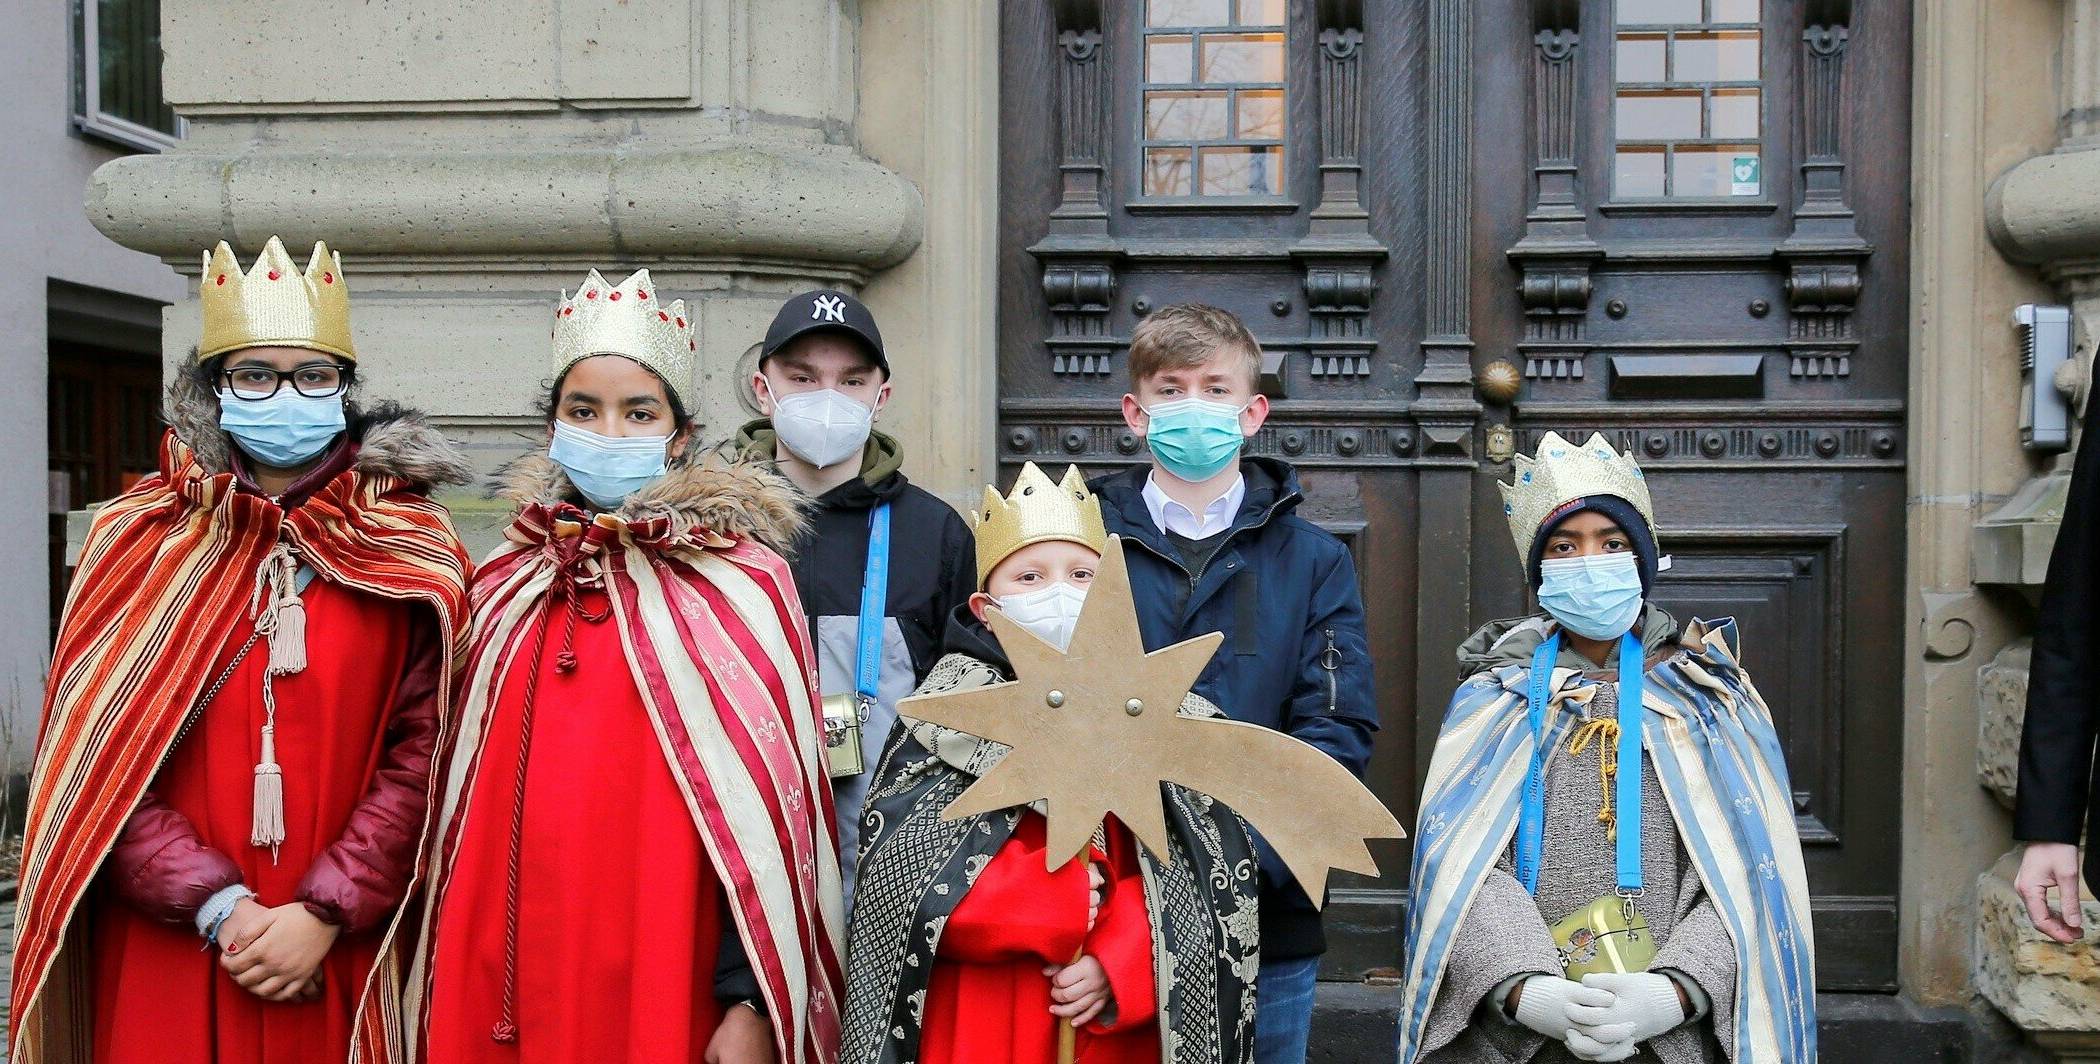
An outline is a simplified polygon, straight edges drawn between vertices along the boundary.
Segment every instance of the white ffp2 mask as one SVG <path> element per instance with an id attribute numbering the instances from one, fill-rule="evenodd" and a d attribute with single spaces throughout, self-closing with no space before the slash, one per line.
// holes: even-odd
<path id="1" fill-rule="evenodd" d="M 1087 590 L 1061 581 L 1039 590 L 994 598 L 1007 617 L 1062 652 L 1067 650 L 1087 594 Z"/>
<path id="2" fill-rule="evenodd" d="M 825 389 L 776 396 L 772 423 L 779 440 L 790 452 L 815 467 L 827 468 L 861 453 L 872 430 L 873 409 L 835 390 Z"/>

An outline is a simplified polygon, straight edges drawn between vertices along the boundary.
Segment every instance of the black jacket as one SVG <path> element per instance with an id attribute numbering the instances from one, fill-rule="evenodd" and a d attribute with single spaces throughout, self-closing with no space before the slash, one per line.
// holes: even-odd
<path id="1" fill-rule="evenodd" d="M 857 847 L 860 806 L 895 713 L 895 702 L 915 689 L 940 657 L 949 617 L 977 589 L 974 537 L 958 511 L 930 493 L 911 485 L 901 470 L 902 450 L 894 438 L 875 432 L 867 446 L 860 475 L 816 499 L 807 530 L 796 543 L 788 561 L 810 626 L 824 694 L 853 691 L 860 599 L 866 571 L 870 513 L 881 500 L 891 503 L 891 540 L 882 667 L 878 687 L 880 703 L 862 732 L 867 773 L 833 782 L 849 899 Z M 773 458 L 776 438 L 768 420 L 745 424 L 734 445 L 746 454 Z"/>
<path id="2" fill-rule="evenodd" d="M 2050 561 L 2033 644 L 2027 706 L 2022 738 L 2014 829 L 2022 841 L 2081 844 L 2088 810 L 2100 802 L 2093 771 L 2095 738 L 2100 732 L 2100 641 L 2095 612 L 2100 593 L 2096 578 L 2096 551 L 2100 551 L 2100 430 L 2100 425 L 2088 421 L 2079 447 L 2063 518 Z M 2083 875 L 2088 887 L 2100 893 L 2100 852 L 2089 846 L 2084 851 Z"/>
<path id="3" fill-rule="evenodd" d="M 1379 722 L 1361 596 L 1352 557 L 1342 541 L 1293 513 L 1301 499 L 1294 469 L 1282 461 L 1251 457 L 1241 459 L 1247 489 L 1241 511 L 1203 567 L 1191 573 L 1177 547 L 1154 524 L 1142 495 L 1151 467 L 1140 466 L 1093 481 L 1108 531 L 1122 535 L 1142 632 L 1149 650 L 1212 632 L 1224 632 L 1225 642 L 1201 676 L 1194 690 L 1234 719 L 1282 731 L 1320 748 L 1361 778 Z M 1319 915 L 1271 848 L 1256 839 L 1264 879 L 1259 908 L 1263 959 L 1292 959 L 1320 954 L 1326 948 Z"/>

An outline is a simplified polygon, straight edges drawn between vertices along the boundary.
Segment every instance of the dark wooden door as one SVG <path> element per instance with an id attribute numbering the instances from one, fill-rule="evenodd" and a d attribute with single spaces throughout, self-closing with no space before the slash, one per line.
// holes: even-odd
<path id="1" fill-rule="evenodd" d="M 70 581 L 66 560 L 66 512 L 110 499 L 156 469 L 161 426 L 159 411 L 159 369 L 154 356 L 56 339 L 50 345 L 47 427 L 51 499 L 49 554 L 52 630 L 54 635 Z"/>
<path id="2" fill-rule="evenodd" d="M 1652 469 L 1665 549 L 1676 557 L 1659 597 L 1680 614 L 1741 619 L 1747 657 L 1786 734 L 1815 898 L 1823 983 L 1830 988 L 1893 988 L 1900 674 L 1909 49 L 1907 11 L 1797 0 L 1429 0 L 1404 4 L 1327 0 L 1069 0 L 1003 4 L 1000 295 L 1001 459 L 1112 468 L 1144 457 L 1117 412 L 1130 327 L 1154 306 L 1194 298 L 1239 312 L 1263 342 L 1274 415 L 1251 449 L 1295 462 L 1306 484 L 1305 513 L 1352 544 L 1362 575 L 1384 723 L 1370 783 L 1408 823 L 1455 670 L 1454 648 L 1479 622 L 1530 608 L 1493 485 L 1545 430 L 1604 433 Z M 1340 882 L 1330 914 L 1329 978 L 1354 978 L 1397 963 L 1407 852 L 1398 844 L 1379 851 L 1388 879 Z"/>

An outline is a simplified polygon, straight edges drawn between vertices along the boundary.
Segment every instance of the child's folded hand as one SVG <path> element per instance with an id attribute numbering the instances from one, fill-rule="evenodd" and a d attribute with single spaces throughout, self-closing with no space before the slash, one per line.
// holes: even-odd
<path id="1" fill-rule="evenodd" d="M 1113 998 L 1105 969 L 1095 957 L 1088 955 L 1069 965 L 1047 967 L 1044 974 L 1051 979 L 1051 1013 L 1070 1022 L 1073 1027 L 1084 1027 L 1113 1006 Z"/>

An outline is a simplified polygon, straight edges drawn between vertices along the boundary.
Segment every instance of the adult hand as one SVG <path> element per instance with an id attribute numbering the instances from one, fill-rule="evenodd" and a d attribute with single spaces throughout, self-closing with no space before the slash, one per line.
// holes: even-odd
<path id="1" fill-rule="evenodd" d="M 1105 970 L 1096 957 L 1086 955 L 1070 965 L 1047 967 L 1043 973 L 1051 979 L 1052 1004 L 1049 1011 L 1078 1028 L 1092 1022 L 1112 1004 L 1112 994 Z"/>
<path id="2" fill-rule="evenodd" d="M 275 915 L 269 927 L 249 945 L 222 953 L 221 963 L 239 985 L 267 1001 L 286 1002 L 299 1000 L 316 974 L 323 959 L 341 931 L 339 927 L 316 918 L 302 905 L 295 902 L 269 910 Z"/>
<path id="3" fill-rule="evenodd" d="M 2060 943 L 2072 943 L 2082 938 L 2079 855 L 2077 845 L 2068 843 L 2034 842 L 2025 845 L 2015 881 L 2015 890 L 2025 903 L 2031 924 L 2044 935 Z M 2056 888 L 2059 908 L 2049 907 L 2046 895 L 2051 886 Z"/>
<path id="4" fill-rule="evenodd" d="M 1610 1006 L 1613 996 L 1606 990 L 1590 988 L 1559 976 L 1539 974 L 1529 977 L 1509 992 L 1515 1001 L 1513 1016 L 1517 1023 L 1556 1041 L 1567 1042 L 1575 1024 L 1570 1015 L 1570 1008 L 1578 1003 L 1593 1007 Z"/>
<path id="5" fill-rule="evenodd" d="M 1639 1044 L 1683 1025 L 1689 1017 L 1683 993 L 1669 976 L 1651 972 L 1590 974 L 1581 981 L 1584 988 L 1607 991 L 1613 1000 L 1607 1005 L 1570 1004 L 1567 1012 L 1576 1027 L 1567 1040 L 1572 1052 L 1586 1060 L 1615 1061 L 1630 1058 Z"/>
<path id="6" fill-rule="evenodd" d="M 776 1058 L 773 1031 L 769 1022 L 750 1007 L 739 1005 L 729 1008 L 720 1021 L 705 1050 L 703 1058 L 705 1064 L 773 1064 Z"/>

